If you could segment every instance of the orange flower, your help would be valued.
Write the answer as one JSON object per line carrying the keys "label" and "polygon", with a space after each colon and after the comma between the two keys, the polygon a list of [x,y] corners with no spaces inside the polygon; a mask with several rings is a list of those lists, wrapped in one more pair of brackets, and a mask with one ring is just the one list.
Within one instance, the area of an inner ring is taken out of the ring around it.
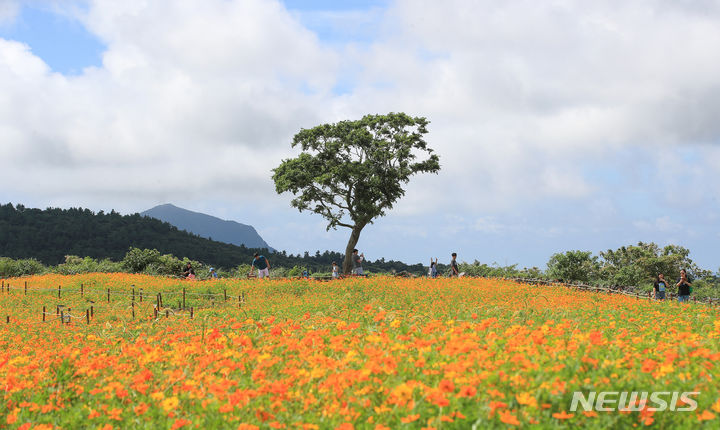
{"label": "orange flower", "polygon": [[141,402],[133,408],[134,413],[139,416],[144,414],[148,409],[149,405],[143,402]]}
{"label": "orange flower", "polygon": [[171,428],[171,430],[175,430],[188,425],[192,424],[192,422],[186,419],[178,418],[180,419],[176,419]]}
{"label": "orange flower", "polygon": [[466,397],[473,397],[477,394],[477,390],[475,387],[471,386],[464,386],[462,387],[461,387],[457,395],[457,397],[461,398]]}
{"label": "orange flower", "polygon": [[401,422],[406,424],[409,423],[413,422],[419,419],[421,415],[417,414],[413,414],[415,415],[409,415],[405,417],[401,418]]}
{"label": "orange flower", "polygon": [[454,383],[451,381],[447,379],[443,379],[440,383],[438,387],[441,391],[448,393],[453,392],[455,389]]}
{"label": "orange flower", "polygon": [[522,424],[520,422],[515,415],[513,415],[510,411],[504,410],[502,410],[498,412],[501,421],[506,424],[512,425],[516,425],[518,426]]}
{"label": "orange flower", "polygon": [[711,420],[715,418],[715,414],[714,414],[708,410],[704,410],[701,415],[700,413],[698,416],[698,421],[704,421]]}
{"label": "orange flower", "polygon": [[575,415],[573,414],[569,414],[564,411],[562,411],[558,413],[553,413],[552,416],[557,419],[563,420],[571,418]]}

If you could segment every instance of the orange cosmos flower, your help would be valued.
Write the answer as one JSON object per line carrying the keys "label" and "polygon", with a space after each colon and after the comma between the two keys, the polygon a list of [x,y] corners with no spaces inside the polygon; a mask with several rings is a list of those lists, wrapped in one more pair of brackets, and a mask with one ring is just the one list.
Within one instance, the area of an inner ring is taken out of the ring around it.
{"label": "orange cosmos flower", "polygon": [[510,411],[504,410],[502,410],[498,412],[501,421],[506,424],[512,425],[516,425],[518,426],[522,424],[520,422],[515,415],[513,415]]}
{"label": "orange cosmos flower", "polygon": [[573,414],[569,414],[564,411],[562,411],[558,413],[553,413],[552,415],[554,418],[562,420],[571,418],[575,415]]}
{"label": "orange cosmos flower", "polygon": [[417,414],[413,414],[415,415],[409,415],[405,417],[401,418],[401,422],[406,424],[409,423],[413,422],[419,419],[421,415]]}

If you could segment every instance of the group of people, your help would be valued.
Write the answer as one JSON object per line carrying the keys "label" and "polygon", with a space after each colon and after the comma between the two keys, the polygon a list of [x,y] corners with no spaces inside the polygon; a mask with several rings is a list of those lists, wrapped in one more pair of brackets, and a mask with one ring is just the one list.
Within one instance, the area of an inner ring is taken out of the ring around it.
{"label": "group of people", "polygon": [[[254,270],[257,269],[257,278],[269,277],[270,262],[265,256],[254,253],[253,259],[249,275],[254,277]],[[365,259],[364,253],[359,253],[358,249],[353,249],[352,260],[352,274],[359,276],[364,276],[362,264]],[[458,271],[457,255],[454,251],[451,255],[450,269],[451,267],[451,277],[458,277],[463,275]],[[196,274],[189,261],[181,275],[187,279],[196,279]],[[433,261],[431,257],[429,276],[433,278],[440,276],[437,266],[438,260],[437,258]],[[332,265],[332,278],[336,279],[340,277],[340,271],[337,263],[333,260]],[[215,270],[212,266],[209,270],[211,278],[219,278]]]}
{"label": "group of people", "polygon": [[[686,270],[682,269],[680,272],[680,277],[675,286],[678,290],[678,294],[677,296],[678,302],[688,302],[692,291],[692,283],[688,280]],[[655,280],[653,290],[653,298],[657,300],[664,300],[666,296],[666,292],[670,284],[664,279],[664,274],[660,273]]]}
{"label": "group of people", "polygon": [[[450,267],[451,271],[450,276],[453,277],[459,277],[463,275],[459,271],[457,260],[457,253],[453,252],[451,255]],[[436,278],[436,277],[440,276],[437,266],[438,261],[437,256],[434,261],[431,257],[430,262],[430,267],[428,272],[428,276],[432,278]]]}
{"label": "group of people", "polygon": [[[251,269],[249,275],[253,276],[255,268],[258,272],[257,277],[262,278],[269,277],[270,262],[265,256],[255,253],[251,265]],[[189,261],[182,272],[182,276],[187,279],[196,279],[196,274]],[[218,275],[214,267],[209,267],[209,276],[214,279],[218,279]]]}

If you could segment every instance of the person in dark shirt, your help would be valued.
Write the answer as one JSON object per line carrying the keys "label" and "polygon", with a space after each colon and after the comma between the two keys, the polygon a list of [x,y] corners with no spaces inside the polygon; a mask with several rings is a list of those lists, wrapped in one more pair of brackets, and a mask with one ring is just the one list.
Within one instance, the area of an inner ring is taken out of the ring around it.
{"label": "person in dark shirt", "polygon": [[353,270],[354,274],[360,276],[364,275],[363,269],[362,267],[362,263],[364,259],[364,253],[360,254],[358,254],[358,250],[357,249],[353,249],[352,260],[353,266]]}
{"label": "person in dark shirt", "polygon": [[454,251],[451,255],[452,257],[450,264],[452,272],[451,275],[453,277],[458,277],[459,275],[458,264],[456,259],[457,255]]}
{"label": "person in dark shirt", "polygon": [[256,267],[258,270],[258,277],[260,278],[269,277],[269,272],[270,264],[268,259],[262,255],[260,255],[256,252],[254,254],[254,258],[252,262],[251,267],[250,273],[251,275]]}
{"label": "person in dark shirt", "polygon": [[192,267],[190,262],[188,262],[183,272],[183,276],[189,279],[194,279],[195,277],[195,273],[193,268]]}
{"label": "person in dark shirt", "polygon": [[653,290],[654,298],[657,300],[664,300],[665,298],[666,291],[668,284],[665,279],[663,273],[659,273],[654,283]]}
{"label": "person in dark shirt", "polygon": [[680,279],[676,285],[678,289],[678,302],[689,302],[691,285],[690,281],[688,280],[686,270],[682,269],[680,273]]}

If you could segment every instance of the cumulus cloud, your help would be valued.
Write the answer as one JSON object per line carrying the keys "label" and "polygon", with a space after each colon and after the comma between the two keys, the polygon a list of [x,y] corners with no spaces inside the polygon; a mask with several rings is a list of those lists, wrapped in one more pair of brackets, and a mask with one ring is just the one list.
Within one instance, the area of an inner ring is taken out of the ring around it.
{"label": "cumulus cloud", "polygon": [[[441,173],[416,178],[392,214],[399,217],[459,214],[444,227],[447,236],[469,231],[496,235],[559,228],[535,219],[533,229],[523,228],[520,216],[506,222],[505,214],[535,210],[549,200],[577,214],[573,222],[618,221],[631,190],[679,210],[689,203],[715,212],[720,192],[715,174],[720,157],[720,53],[720,4],[715,1],[678,2],[669,0],[574,2],[397,0],[384,9],[343,12],[291,13],[278,1],[181,0],[177,1],[95,0],[87,2],[52,2],[57,11],[78,20],[107,46],[100,67],[88,67],[74,77],[54,72],[21,41],[0,40],[0,181],[14,184],[13,194],[68,205],[121,201],[128,210],[141,210],[160,202],[221,200],[217,210],[232,213],[233,202],[251,202],[267,211],[287,207],[287,198],[274,195],[270,169],[292,154],[290,139],[300,128],[379,112],[400,111],[430,118],[429,144],[441,155]],[[0,0],[0,26],[17,15],[19,2]],[[662,228],[657,222],[640,221],[635,229]],[[693,168],[676,175],[678,157]]]}
{"label": "cumulus cloud", "polygon": [[332,83],[337,60],[333,52],[322,47],[316,36],[298,23],[276,2],[254,1],[232,2],[218,1],[193,2],[92,1],[87,10],[69,9],[108,45],[101,67],[88,67],[80,76],[68,77],[55,73],[23,43],[0,39],[0,111],[4,113],[0,127],[5,130],[4,167],[28,170],[41,179],[17,184],[26,191],[40,194],[114,192],[131,189],[152,199],[152,194],[164,195],[171,191],[202,194],[210,190],[251,195],[259,187],[268,189],[270,163],[288,152],[290,136],[302,125],[321,121],[316,108]]}

